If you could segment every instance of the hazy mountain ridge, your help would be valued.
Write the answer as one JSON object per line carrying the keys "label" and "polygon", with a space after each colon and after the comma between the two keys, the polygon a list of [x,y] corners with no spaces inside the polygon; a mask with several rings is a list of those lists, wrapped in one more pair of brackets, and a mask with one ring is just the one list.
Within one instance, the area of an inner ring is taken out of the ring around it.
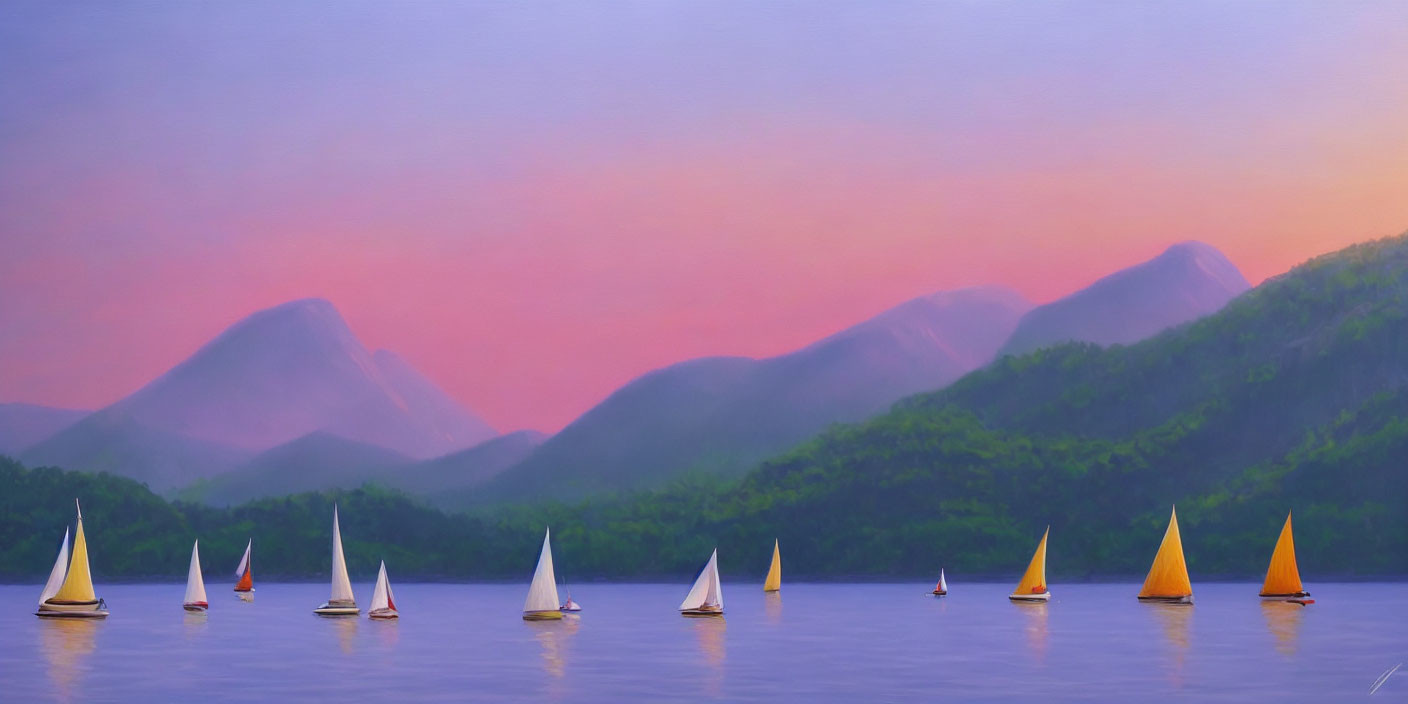
{"label": "hazy mountain ridge", "polygon": [[477,502],[553,497],[558,499],[661,485],[692,471],[734,477],[758,459],[797,443],[832,423],[859,420],[920,389],[937,388],[989,359],[1030,304],[1014,291],[998,287],[981,287],[935,294],[911,300],[790,354],[764,359],[717,357],[691,360],[653,371],[627,384],[542,445],[522,463],[487,483],[474,498]]}
{"label": "hazy mountain ridge", "polygon": [[1111,274],[1078,291],[1051,303],[1036,307],[1026,314],[1003,346],[999,355],[1018,354],[1064,342],[1081,341],[1105,345],[1134,343],[1173,326],[1216,312],[1234,298],[1249,289],[1250,285],[1232,262],[1214,248],[1201,242],[1190,241],[1175,244],[1153,259]]}
{"label": "hazy mountain ridge", "polygon": [[0,403],[0,453],[17,455],[23,450],[45,440],[88,415],[92,411],[59,408],[23,403]]}
{"label": "hazy mountain ridge", "polygon": [[259,311],[232,325],[181,363],[137,391],[21,454],[27,462],[114,472],[149,482],[161,491],[222,473],[257,453],[313,433],[324,432],[416,457],[432,457],[469,446],[498,434],[451,399],[402,360],[385,350],[374,355],[361,345],[332,304],[320,299],[302,299]]}

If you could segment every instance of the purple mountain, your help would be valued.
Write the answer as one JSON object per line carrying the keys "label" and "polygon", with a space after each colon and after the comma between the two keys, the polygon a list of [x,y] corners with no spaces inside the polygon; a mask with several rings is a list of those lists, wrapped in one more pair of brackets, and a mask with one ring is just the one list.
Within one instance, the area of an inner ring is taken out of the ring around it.
{"label": "purple mountain", "polygon": [[1149,337],[1165,329],[1216,312],[1232,299],[1249,289],[1250,285],[1233,263],[1214,247],[1200,242],[1189,241],[1173,245],[1153,259],[1106,276],[1085,288],[1051,303],[1034,308],[1026,314],[1002,349],[1001,354],[1019,354],[1066,341],[1086,341],[1103,345],[1132,343]]}
{"label": "purple mountain", "polygon": [[21,451],[52,436],[64,428],[75,423],[91,412],[89,411],[63,409],[23,403],[0,403],[0,454],[16,455]]}
{"label": "purple mountain", "polygon": [[833,423],[859,420],[883,410],[903,396],[939,388],[989,361],[1031,304],[1014,291],[995,286],[939,293],[915,299],[790,354],[760,360],[733,357],[699,358],[654,371],[627,384],[535,450],[524,462],[485,483],[474,500],[568,497],[589,493],[660,485],[694,470],[736,475],[763,457],[789,447]]}
{"label": "purple mountain", "polygon": [[[161,460],[161,438],[182,437],[186,446],[218,446],[221,455],[243,458],[318,431],[418,458],[437,456],[477,444],[498,434],[487,424],[452,400],[406,363],[389,352],[370,353],[355,337],[335,308],[324,299],[294,301],[256,313],[235,324],[177,366],[129,396],[87,418],[25,453],[24,458],[32,463],[59,461],[71,469],[101,468],[153,482],[153,488],[186,483],[231,468],[229,464],[197,462],[188,451],[173,476],[153,477],[142,463],[143,452],[155,453],[151,463],[173,469],[172,463]],[[148,441],[119,464],[104,459],[105,436],[139,427]]]}

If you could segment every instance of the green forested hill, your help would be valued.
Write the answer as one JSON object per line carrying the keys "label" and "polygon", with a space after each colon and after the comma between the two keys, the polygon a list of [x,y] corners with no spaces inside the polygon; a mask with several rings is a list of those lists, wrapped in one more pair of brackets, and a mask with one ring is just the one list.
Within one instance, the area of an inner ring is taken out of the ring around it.
{"label": "green forested hill", "polygon": [[[1308,584],[1327,576],[1408,574],[1408,236],[1358,246],[1312,261],[1245,294],[1216,315],[1128,347],[1063,346],[1000,361],[941,392],[915,397],[862,424],[836,427],[729,485],[687,480],[663,491],[565,504],[502,508],[474,516],[445,516],[396,494],[367,489],[340,495],[350,565],[366,574],[382,555],[397,574],[524,578],[530,571],[543,525],[551,524],[559,572],[566,577],[691,575],[717,544],[725,577],[761,576],[777,536],[788,576],[931,575],[944,565],[954,579],[975,575],[1016,577],[1046,524],[1052,527],[1048,569],[1053,579],[1142,574],[1158,546],[1171,504],[1177,503],[1191,576],[1260,576],[1287,511],[1294,511],[1299,562]],[[97,574],[182,574],[191,538],[201,535],[206,559],[233,561],[250,533],[265,571],[286,575],[325,574],[331,496],[311,495],[262,501],[226,510],[166,504],[130,481],[0,466],[0,576],[46,572],[75,495],[83,495],[96,546],[93,567]]]}

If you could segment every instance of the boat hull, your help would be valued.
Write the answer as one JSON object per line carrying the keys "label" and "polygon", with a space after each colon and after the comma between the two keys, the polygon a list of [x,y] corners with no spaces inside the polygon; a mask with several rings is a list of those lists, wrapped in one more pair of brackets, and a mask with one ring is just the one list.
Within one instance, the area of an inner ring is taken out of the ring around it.
{"label": "boat hull", "polygon": [[942,591],[936,590],[932,592],[932,596],[939,597],[943,597],[947,595],[947,591]]}
{"label": "boat hull", "polygon": [[36,616],[47,618],[96,619],[106,618],[109,614],[104,601],[100,600],[77,602],[63,602],[47,601],[41,604],[36,612]]}
{"label": "boat hull", "polygon": [[704,608],[681,610],[681,615],[688,617],[711,617],[722,616],[724,612],[721,608],[712,608],[704,607]]}
{"label": "boat hull", "polygon": [[1301,591],[1301,592],[1282,594],[1260,594],[1260,599],[1271,601],[1288,601],[1294,599],[1303,599],[1310,596],[1309,591]]}
{"label": "boat hull", "polygon": [[315,614],[323,616],[356,616],[360,614],[360,609],[353,603],[328,602],[314,610]]}
{"label": "boat hull", "polygon": [[1040,603],[1049,601],[1050,597],[1050,592],[1045,592],[1038,594],[1012,594],[1008,596],[1009,600],[1016,602],[1027,602]]}
{"label": "boat hull", "polygon": [[183,604],[183,608],[187,611],[203,612],[208,609],[208,602],[193,602]]}
{"label": "boat hull", "polygon": [[235,594],[241,601],[250,602],[254,602],[254,595],[252,590],[248,592],[236,592]]}
{"label": "boat hull", "polygon": [[368,618],[375,620],[389,620],[398,619],[399,615],[396,610],[387,608],[389,609],[376,609],[368,612]]}
{"label": "boat hull", "polygon": [[1159,596],[1141,596],[1137,597],[1139,601],[1151,603],[1176,604],[1179,605],[1193,605],[1193,595],[1186,595],[1184,596],[1171,596],[1167,597]]}
{"label": "boat hull", "polygon": [[526,621],[534,621],[557,620],[564,618],[562,610],[553,610],[551,611],[540,611],[524,612],[522,617]]}

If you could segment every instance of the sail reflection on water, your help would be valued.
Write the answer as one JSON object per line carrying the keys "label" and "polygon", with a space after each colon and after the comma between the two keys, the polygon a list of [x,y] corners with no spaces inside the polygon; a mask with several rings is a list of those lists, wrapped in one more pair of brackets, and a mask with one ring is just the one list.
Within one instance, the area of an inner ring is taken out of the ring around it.
{"label": "sail reflection on water", "polygon": [[86,699],[80,688],[83,677],[88,672],[87,661],[95,649],[97,630],[102,625],[95,621],[82,619],[47,619],[40,621],[40,650],[48,665],[48,672],[57,693],[59,701],[80,701]]}

